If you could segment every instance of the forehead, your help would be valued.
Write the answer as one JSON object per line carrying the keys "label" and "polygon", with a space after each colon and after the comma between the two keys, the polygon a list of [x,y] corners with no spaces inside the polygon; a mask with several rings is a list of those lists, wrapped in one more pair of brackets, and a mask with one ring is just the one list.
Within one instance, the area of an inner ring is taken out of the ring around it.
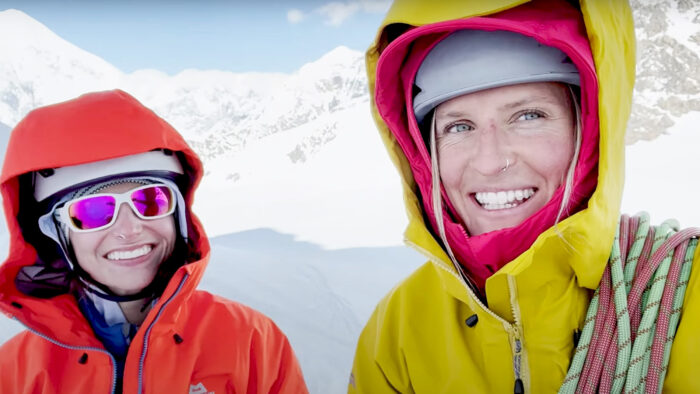
{"label": "forehead", "polygon": [[482,109],[486,106],[504,107],[505,108],[534,103],[546,103],[555,105],[568,106],[570,103],[568,98],[566,85],[554,82],[538,82],[531,83],[511,85],[493,88],[475,92],[456,97],[442,103],[437,107],[437,111],[443,113],[450,110],[467,106],[473,106]]}

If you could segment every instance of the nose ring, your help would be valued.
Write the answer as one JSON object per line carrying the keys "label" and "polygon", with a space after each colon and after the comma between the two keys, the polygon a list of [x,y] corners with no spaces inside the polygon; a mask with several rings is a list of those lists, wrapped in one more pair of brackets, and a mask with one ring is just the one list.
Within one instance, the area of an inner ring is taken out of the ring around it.
{"label": "nose ring", "polygon": [[506,159],[506,163],[504,167],[502,167],[501,172],[505,172],[509,167],[510,166],[510,162],[509,159]]}

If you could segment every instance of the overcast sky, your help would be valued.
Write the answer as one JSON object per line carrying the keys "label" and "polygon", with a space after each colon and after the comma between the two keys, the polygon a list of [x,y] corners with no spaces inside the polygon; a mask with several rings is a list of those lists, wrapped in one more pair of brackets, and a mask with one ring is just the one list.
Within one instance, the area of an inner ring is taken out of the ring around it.
{"label": "overcast sky", "polygon": [[158,69],[172,75],[186,68],[213,69],[237,72],[252,71],[292,72],[304,64],[315,60],[337,46],[344,45],[352,49],[363,51],[369,46],[390,3],[386,0],[349,0],[345,1],[309,0],[286,1],[280,0],[197,0],[125,0],[117,1],[95,0],[0,0],[0,10],[14,8],[25,12],[63,38],[79,47],[99,56],[125,72],[148,68]]}

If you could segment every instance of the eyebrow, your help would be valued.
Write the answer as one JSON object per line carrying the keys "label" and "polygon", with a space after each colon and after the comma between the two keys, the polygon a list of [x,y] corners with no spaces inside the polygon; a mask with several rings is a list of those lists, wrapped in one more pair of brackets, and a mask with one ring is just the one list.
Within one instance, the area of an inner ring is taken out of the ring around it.
{"label": "eyebrow", "polygon": [[[503,105],[498,108],[501,109],[511,109],[523,106],[533,102],[543,101],[544,102],[554,104],[560,104],[556,97],[540,95],[536,96],[529,96],[514,102],[508,103]],[[465,112],[458,109],[454,109],[444,114],[445,117],[456,118],[465,116]]]}
{"label": "eyebrow", "polygon": [[554,104],[559,104],[559,100],[554,97],[550,96],[530,96],[514,102],[506,104],[500,107],[502,109],[510,109],[528,104],[534,102],[541,101]]}

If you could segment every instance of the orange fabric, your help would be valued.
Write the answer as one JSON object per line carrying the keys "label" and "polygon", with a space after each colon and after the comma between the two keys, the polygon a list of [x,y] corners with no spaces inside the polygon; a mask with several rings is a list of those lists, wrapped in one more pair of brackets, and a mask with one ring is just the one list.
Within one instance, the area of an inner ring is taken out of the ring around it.
{"label": "orange fabric", "polygon": [[[0,181],[0,185],[10,237],[9,257],[0,267],[0,311],[22,323],[33,332],[25,331],[0,347],[0,393],[112,392],[115,368],[114,363],[80,312],[73,295],[63,295],[49,299],[38,299],[21,294],[13,283],[19,268],[35,263],[36,251],[24,238],[16,218],[19,207],[19,175],[35,170],[92,162],[161,148],[182,152],[186,161],[186,170],[192,185],[185,195],[189,213],[193,198],[193,192],[203,173],[201,161],[174,128],[126,93],[118,90],[84,95],[74,100],[34,110],[15,127],[10,138]],[[249,308],[196,289],[209,259],[210,246],[199,220],[190,213],[190,235],[202,257],[182,267],[174,274],[159,300],[146,318],[129,348],[123,379],[123,391],[151,393],[186,392],[192,387],[218,393],[307,393],[300,368],[286,337],[267,317]]]}

